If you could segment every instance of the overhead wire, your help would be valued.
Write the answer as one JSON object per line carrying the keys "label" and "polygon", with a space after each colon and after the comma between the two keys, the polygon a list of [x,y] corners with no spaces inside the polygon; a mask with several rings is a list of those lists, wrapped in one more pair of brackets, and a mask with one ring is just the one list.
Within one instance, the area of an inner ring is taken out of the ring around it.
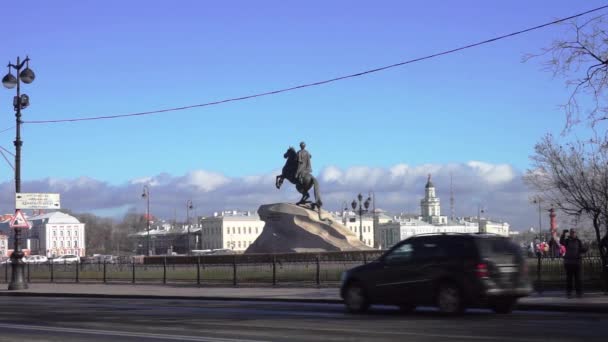
{"label": "overhead wire", "polygon": [[0,153],[10,167],[14,170],[15,170],[15,167],[13,165],[6,156],[2,150],[0,150]]}
{"label": "overhead wire", "polygon": [[16,155],[12,152],[1,146],[0,145],[0,150],[2,150],[12,155],[13,156],[14,156]]}
{"label": "overhead wire", "polygon": [[526,33],[569,20],[608,8],[608,4],[600,7],[563,18],[503,35],[466,45],[456,48],[417,58],[364,71],[324,80],[271,91],[205,103],[164,109],[132,113],[100,116],[74,118],[60,119],[23,121],[23,123],[30,124],[39,124],[86,121],[112,119],[149,115],[190,109],[195,108],[217,105],[225,103],[245,100],[260,97],[267,96],[330,83],[374,73],[393,68],[457,52]]}

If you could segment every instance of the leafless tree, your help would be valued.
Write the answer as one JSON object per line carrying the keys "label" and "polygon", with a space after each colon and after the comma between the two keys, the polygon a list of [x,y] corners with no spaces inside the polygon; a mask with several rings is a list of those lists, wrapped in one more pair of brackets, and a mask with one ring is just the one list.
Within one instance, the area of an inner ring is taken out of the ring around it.
{"label": "leafless tree", "polygon": [[108,218],[104,218],[88,213],[84,213],[82,214],[73,214],[80,222],[85,224],[85,242],[87,250],[87,254],[108,253],[112,244],[111,238],[112,238],[111,234],[114,224],[112,220]]}
{"label": "leafless tree", "polygon": [[[535,147],[535,153],[532,157],[532,168],[527,171],[524,178],[527,184],[533,188],[548,202],[556,206],[558,210],[574,218],[586,216],[592,221],[598,246],[603,232],[608,234],[608,140],[601,138],[591,139],[587,142],[578,141],[561,145],[550,135],[546,135]],[[606,270],[606,255],[600,250],[603,264]]]}
{"label": "leafless tree", "polygon": [[[608,102],[605,97],[608,84],[608,24],[606,15],[601,15],[582,21],[577,21],[565,24],[569,26],[567,37],[555,40],[549,47],[545,48],[538,54],[529,54],[524,57],[524,61],[537,57],[545,58],[546,69],[552,72],[556,76],[565,78],[567,84],[572,90],[566,103],[562,105],[566,115],[566,122],[565,131],[582,122],[587,122],[593,127],[600,122],[608,119]],[[585,105],[586,97],[592,101],[589,107]]]}

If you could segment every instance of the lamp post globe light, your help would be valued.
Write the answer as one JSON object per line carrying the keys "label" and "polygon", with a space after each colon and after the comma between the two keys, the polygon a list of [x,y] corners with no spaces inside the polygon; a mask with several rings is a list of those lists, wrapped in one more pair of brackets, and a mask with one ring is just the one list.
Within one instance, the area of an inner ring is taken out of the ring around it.
{"label": "lamp post globe light", "polygon": [[359,232],[361,242],[363,242],[364,244],[363,235],[362,218],[363,214],[368,212],[369,207],[371,199],[369,196],[362,204],[363,198],[363,197],[360,192],[357,197],[357,200],[353,200],[351,204],[352,208],[359,216],[360,227]]}
{"label": "lamp post globe light", "polygon": [[186,220],[187,230],[187,255],[190,255],[191,253],[190,242],[190,217],[189,213],[192,208],[193,210],[193,205],[192,200],[188,200],[186,203],[186,210],[187,216]]}
{"label": "lamp post globe light", "polygon": [[[2,83],[5,88],[12,89],[16,87],[16,95],[13,100],[16,120],[16,137],[14,143],[16,151],[15,154],[15,193],[21,193],[21,150],[22,142],[20,134],[21,118],[21,110],[29,106],[29,97],[25,94],[20,94],[20,83],[31,84],[35,78],[35,74],[29,67],[30,58],[26,56],[25,60],[21,61],[18,56],[16,64],[8,63],[8,72],[2,79]],[[24,253],[21,248],[21,228],[16,228],[14,232],[14,251],[11,255],[12,275],[12,279],[8,288],[10,290],[19,290],[28,288],[24,274],[25,264],[23,260]],[[17,76],[12,74],[12,69],[14,69]]]}
{"label": "lamp post globe light", "polygon": [[146,216],[147,226],[147,230],[146,251],[146,256],[150,256],[150,194],[148,185],[144,185],[143,189],[142,198],[145,198],[147,202],[147,212]]}

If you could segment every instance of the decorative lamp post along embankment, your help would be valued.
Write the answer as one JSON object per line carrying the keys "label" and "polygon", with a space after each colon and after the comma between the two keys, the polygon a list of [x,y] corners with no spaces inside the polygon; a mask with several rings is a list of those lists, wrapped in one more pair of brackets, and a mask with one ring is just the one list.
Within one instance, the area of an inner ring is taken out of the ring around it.
{"label": "decorative lamp post along embankment", "polygon": [[542,212],[541,206],[543,199],[539,196],[538,196],[534,198],[533,201],[534,204],[538,204],[538,209],[539,221],[538,236],[541,243],[543,241],[542,232],[542,217],[541,210]]}
{"label": "decorative lamp post along embankment", "polygon": [[[353,200],[351,204],[352,208],[359,216],[360,228],[359,232],[360,234],[360,238],[361,242],[365,243],[363,239],[363,233],[362,218],[363,214],[368,212],[369,207],[371,199],[369,196],[362,204],[363,198],[363,197],[360,192],[357,198],[357,200]],[[358,204],[358,210],[357,207],[357,202]]]}
{"label": "decorative lamp post along embankment", "polygon": [[147,212],[146,216],[147,226],[147,233],[146,252],[146,256],[150,256],[150,196],[149,187],[145,184],[143,188],[142,198],[145,198],[147,202]]}
{"label": "decorative lamp post along embankment", "polygon": [[[21,110],[29,106],[29,97],[25,94],[20,94],[20,83],[31,84],[35,78],[35,74],[29,67],[30,58],[26,56],[25,60],[21,61],[18,56],[16,64],[8,63],[8,73],[2,78],[2,83],[5,88],[11,89],[16,87],[17,95],[13,98],[13,103],[16,119],[16,138],[14,142],[15,148],[15,189],[16,193],[21,193],[21,151],[22,143],[20,134],[21,120]],[[12,275],[12,279],[8,288],[10,290],[19,290],[28,288],[24,274],[25,264],[23,261],[24,254],[21,248],[21,228],[16,228],[14,232],[14,250],[11,255]],[[14,76],[10,70],[15,69],[17,76]],[[25,69],[21,69],[25,66]]]}
{"label": "decorative lamp post along embankment", "polygon": [[187,255],[191,255],[190,238],[190,210],[193,209],[193,205],[192,200],[188,200],[186,203],[186,211],[187,215],[186,219],[187,231]]}
{"label": "decorative lamp post along embankment", "polygon": [[[487,229],[482,229],[481,220],[481,214],[484,214],[485,212],[481,205],[478,204],[478,213],[477,217],[478,229],[478,233],[486,233],[486,231]],[[487,219],[486,222],[487,224]],[[487,228],[487,226],[485,227]]]}

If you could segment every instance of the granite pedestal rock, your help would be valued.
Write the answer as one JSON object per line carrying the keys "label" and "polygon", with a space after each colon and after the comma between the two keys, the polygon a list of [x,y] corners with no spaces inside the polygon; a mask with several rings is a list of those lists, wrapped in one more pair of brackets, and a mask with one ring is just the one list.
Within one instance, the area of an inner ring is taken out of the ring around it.
{"label": "granite pedestal rock", "polygon": [[311,210],[309,206],[302,206],[285,203],[261,205],[258,211],[259,216],[265,223],[262,233],[251,246],[244,253],[283,253],[306,252],[343,251],[373,250],[361,242],[357,236],[341,223],[334,220],[333,216],[326,211]]}

